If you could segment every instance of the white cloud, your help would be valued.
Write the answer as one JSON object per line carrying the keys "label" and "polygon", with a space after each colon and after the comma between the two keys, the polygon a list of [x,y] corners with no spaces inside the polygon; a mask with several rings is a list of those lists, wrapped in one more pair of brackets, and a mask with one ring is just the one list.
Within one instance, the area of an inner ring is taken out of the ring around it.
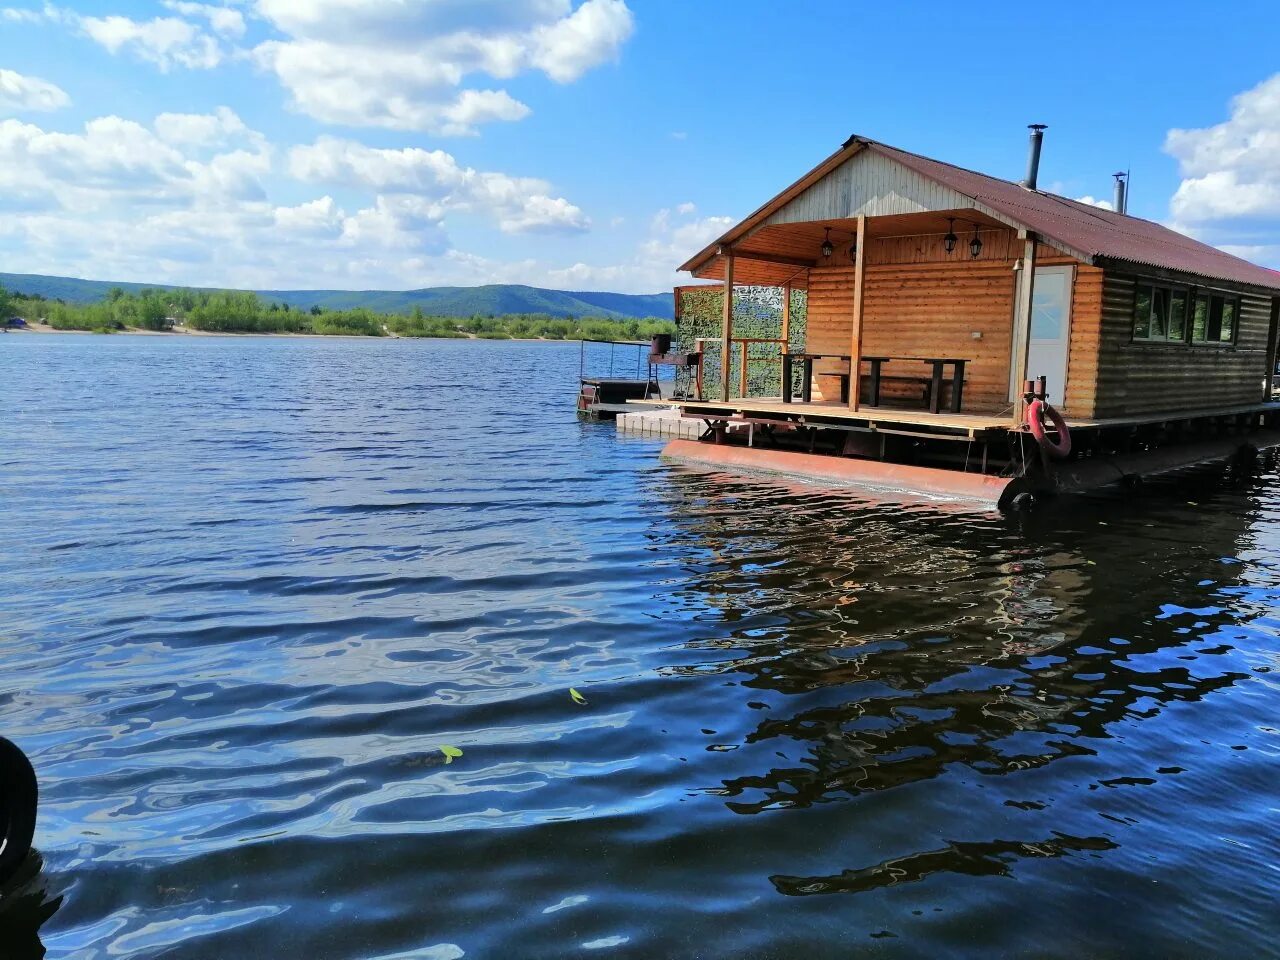
{"label": "white cloud", "polygon": [[511,176],[503,173],[479,171],[459,165],[452,155],[440,150],[428,151],[420,148],[388,149],[372,148],[356,142],[323,136],[313,144],[292,148],[289,157],[290,174],[302,181],[342,187],[370,189],[386,195],[410,195],[431,198],[444,209],[472,210],[494,216],[503,232],[571,232],[585,230],[590,223],[581,209],[563,198],[549,196],[550,185],[541,179]]}
{"label": "white cloud", "polygon": [[276,226],[287,234],[298,236],[325,237],[336,239],[342,232],[344,214],[333,199],[327,195],[316,200],[289,207],[276,207],[273,212],[273,220]]}
{"label": "white cloud", "polygon": [[576,79],[593,67],[615,56],[633,30],[632,14],[623,0],[588,0],[570,15],[548,25],[540,26],[534,30],[529,55],[531,63],[558,82],[565,83]]}
{"label": "white cloud", "polygon": [[1245,258],[1273,265],[1280,264],[1280,246],[1274,241],[1280,230],[1280,73],[1232,99],[1227,120],[1205,128],[1169,130],[1163,148],[1178,161],[1183,178],[1169,205],[1176,228]]}
{"label": "white cloud", "polygon": [[238,116],[229,107],[219,106],[213,114],[188,114],[164,113],[157,116],[154,125],[157,135],[167,143],[200,146],[211,146],[223,144],[238,138],[246,138],[257,141],[261,141],[261,135],[249,130]]}
{"label": "white cloud", "polygon": [[687,283],[689,278],[676,272],[677,266],[725,231],[736,221],[730,216],[698,217],[693,203],[683,203],[674,209],[661,209],[651,220],[649,234],[637,247],[635,254],[625,262],[611,265],[591,265],[581,262],[566,268],[547,271],[551,284],[569,289],[587,289],[629,292],[651,292],[660,291],[680,283]]}
{"label": "white cloud", "polygon": [[127,54],[168,71],[175,68],[210,69],[230,59],[245,57],[276,76],[289,95],[291,107],[325,123],[421,131],[449,136],[472,135],[486,123],[519,121],[531,110],[495,82],[538,70],[559,83],[573,82],[592,68],[616,58],[634,28],[632,11],[620,0],[526,0],[254,0],[253,14],[278,34],[246,50],[236,47],[247,31],[245,15],[234,3],[204,3],[191,0],[160,0],[172,15],[143,20],[121,15],[87,16],[47,3],[41,10],[5,8],[4,19],[63,23],[77,29],[113,54]]}
{"label": "white cloud", "polygon": [[0,110],[19,111],[54,111],[70,104],[70,98],[62,89],[53,84],[38,78],[23,75],[11,70],[0,68]]}
{"label": "white cloud", "polygon": [[166,8],[189,18],[204,18],[214,32],[224,37],[235,39],[244,35],[246,26],[243,14],[238,10],[230,7],[191,2],[184,0],[165,0],[164,4]]}
{"label": "white cloud", "polygon": [[290,42],[268,41],[253,50],[256,63],[273,71],[291,94],[293,108],[328,123],[429,131],[445,135],[466,135],[474,133],[478,125],[495,121],[515,121],[529,115],[529,108],[501,90],[456,89],[464,76],[455,64],[414,51],[372,50],[352,45],[307,40]]}
{"label": "white cloud", "polygon": [[442,228],[443,207],[425,198],[410,196],[380,196],[375,199],[374,207],[363,209],[343,220],[340,245],[431,254],[439,254],[448,250],[448,240]]}
{"label": "white cloud", "polygon": [[[0,206],[90,214],[124,206],[153,207],[198,201],[206,205],[264,196],[262,181],[271,168],[270,149],[258,134],[241,127],[240,137],[248,147],[212,154],[188,142],[176,144],[163,135],[169,121],[153,130],[134,121],[111,116],[89,120],[80,133],[51,132],[16,120],[0,120]],[[212,120],[233,125],[240,121],[228,111]]]}
{"label": "white cloud", "polygon": [[[287,162],[278,165],[274,146],[225,106],[207,114],[162,114],[146,124],[114,116],[93,119],[77,130],[53,131],[14,119],[0,120],[0,257],[10,270],[181,284],[268,288],[397,287],[496,282],[549,283],[549,265],[534,258],[501,263],[454,249],[444,219],[482,217],[508,232],[580,230],[588,222],[579,207],[552,193],[544,181],[465,167],[444,151],[374,149],[331,137],[287,152]],[[284,204],[272,196],[278,191],[289,198]]]}
{"label": "white cloud", "polygon": [[479,74],[501,81],[528,70],[540,70],[558,82],[569,82],[616,55],[632,31],[632,15],[623,0],[586,0],[574,10],[569,0],[438,0],[432,3],[386,3],[375,0],[257,0],[257,13],[286,37],[263,42],[253,49],[254,61],[274,73],[290,95],[294,108],[326,123],[424,131],[445,135],[471,135],[483,123],[520,120],[530,109],[501,88],[468,86],[467,78]]}
{"label": "white cloud", "polygon": [[[231,54],[232,48],[226,47],[215,37],[187,19],[176,17],[156,17],[149,20],[135,20],[123,15],[85,16],[74,10],[47,3],[39,9],[6,8],[0,11],[0,19],[14,22],[59,24],[77,30],[113,54],[129,54],[166,72],[175,67],[194,69],[210,69],[217,66]],[[235,39],[244,33],[244,15],[230,7],[173,0],[165,0],[164,7],[188,17],[203,18],[223,39]]]}
{"label": "white cloud", "polygon": [[1114,206],[1111,201],[1096,198],[1091,195],[1085,195],[1080,197],[1074,198],[1077,202],[1086,204],[1106,210],[1114,210]]}
{"label": "white cloud", "polygon": [[10,22],[23,23],[38,23],[46,19],[40,10],[24,8],[1,8],[0,13],[0,19]]}
{"label": "white cloud", "polygon": [[86,35],[112,53],[128,52],[142,60],[153,63],[163,71],[179,66],[195,69],[207,69],[217,66],[223,60],[223,53],[216,40],[186,20],[172,17],[158,17],[148,21],[136,21],[124,16],[113,15],[105,17],[78,17],[77,22]]}

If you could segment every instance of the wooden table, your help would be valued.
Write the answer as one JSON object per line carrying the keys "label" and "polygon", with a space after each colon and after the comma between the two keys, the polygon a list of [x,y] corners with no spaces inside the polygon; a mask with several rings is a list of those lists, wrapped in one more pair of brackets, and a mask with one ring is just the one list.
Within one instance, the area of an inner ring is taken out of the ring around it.
{"label": "wooden table", "polygon": [[[813,367],[814,361],[821,359],[835,359],[850,362],[851,355],[799,352],[795,353],[784,353],[782,357],[782,402],[792,403],[792,374],[794,361],[800,358],[802,365],[801,401],[807,403],[811,402]],[[841,378],[841,403],[848,403],[849,385],[850,377],[848,373],[830,374]]]}
{"label": "wooden table", "polygon": [[871,370],[870,382],[871,398],[869,406],[880,406],[880,390],[883,364],[893,361],[916,362],[927,364],[933,369],[930,381],[929,409],[931,413],[938,413],[940,408],[942,387],[945,381],[944,370],[947,365],[951,365],[954,371],[950,381],[953,386],[950,407],[951,412],[959,413],[961,409],[965,367],[967,360],[962,358],[896,357],[892,356],[865,356],[860,359],[870,364]]}

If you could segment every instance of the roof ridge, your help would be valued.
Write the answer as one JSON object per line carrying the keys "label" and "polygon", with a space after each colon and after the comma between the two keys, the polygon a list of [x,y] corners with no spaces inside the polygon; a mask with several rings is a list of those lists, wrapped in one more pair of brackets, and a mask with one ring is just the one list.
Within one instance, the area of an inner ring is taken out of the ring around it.
{"label": "roof ridge", "polygon": [[850,140],[856,140],[870,146],[882,147],[895,152],[971,174],[998,181],[1010,185],[1022,187],[1021,182],[1009,180],[987,173],[958,165],[950,162],[927,156],[889,144],[864,137],[854,135]]}
{"label": "roof ridge", "polygon": [[1001,177],[982,171],[966,167],[855,134],[846,143],[859,142],[869,146],[882,148],[904,155],[1025,190],[1030,193],[1078,207],[1080,211],[1096,217],[1109,225],[1115,226],[1107,217],[1098,217],[1098,212],[1107,213],[1119,218],[1162,226],[1155,221],[1087,203],[1077,199],[1041,189],[1029,190],[1020,182]]}

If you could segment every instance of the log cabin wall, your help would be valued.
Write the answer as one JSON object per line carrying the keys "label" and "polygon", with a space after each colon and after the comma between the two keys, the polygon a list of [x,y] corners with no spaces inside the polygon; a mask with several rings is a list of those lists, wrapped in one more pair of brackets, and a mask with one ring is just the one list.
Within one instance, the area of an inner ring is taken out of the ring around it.
{"label": "log cabin wall", "polygon": [[[1266,369],[1272,298],[1242,292],[1239,328],[1235,345],[1135,342],[1132,338],[1135,287],[1141,278],[1107,271],[1104,281],[1098,363],[1096,417],[1120,417],[1245,405],[1261,402]],[[1227,285],[1205,284],[1215,290],[1231,290]]]}
{"label": "log cabin wall", "polygon": [[[866,249],[863,355],[940,356],[967,358],[965,411],[996,412],[1009,408],[1010,355],[1015,285],[1014,264],[1022,249],[1012,230],[982,230],[983,250],[977,259],[970,257],[968,244],[973,232],[956,223],[960,242],[948,256],[938,235],[873,239]],[[807,351],[846,354],[850,351],[854,272],[844,251],[838,249],[829,266],[813,268],[809,276]],[[1101,310],[1102,270],[1080,265],[1073,293],[1072,337],[1065,410],[1069,416],[1091,416]],[[883,392],[887,398],[908,401],[921,396],[914,384],[887,383]],[[1043,247],[1039,265],[1070,264],[1076,261]],[[900,364],[886,366],[886,374],[924,374],[926,367]],[[837,382],[819,374],[818,388],[833,397]],[[845,368],[841,362],[823,361],[815,367],[819,373]]]}
{"label": "log cabin wall", "polygon": [[1075,269],[1070,322],[1070,340],[1067,375],[1062,413],[1070,418],[1085,419],[1095,417],[1098,376],[1099,342],[1101,337],[1104,271],[1100,268],[1080,263],[1056,254],[1037,259],[1041,265],[1075,263]]}

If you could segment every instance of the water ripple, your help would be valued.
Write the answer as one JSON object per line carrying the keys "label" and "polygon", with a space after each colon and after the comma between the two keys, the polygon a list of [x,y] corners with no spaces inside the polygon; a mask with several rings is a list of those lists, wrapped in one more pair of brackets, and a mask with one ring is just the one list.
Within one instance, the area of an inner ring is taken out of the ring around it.
{"label": "water ripple", "polygon": [[699,957],[993,956],[1266,955],[1273,951],[1275,765],[1280,751],[1280,485],[1274,460],[1253,473],[1206,473],[1148,485],[1139,498],[1100,496],[1013,518],[938,503],[888,503],[787,480],[764,481],[661,464],[656,445],[576,422],[571,413],[577,346],[560,344],[14,336],[0,339],[0,375],[22,402],[0,424],[8,496],[1,507],[0,729],[30,752],[42,780],[39,854],[0,899],[0,941],[10,958],[214,958],[271,954],[326,958]]}

